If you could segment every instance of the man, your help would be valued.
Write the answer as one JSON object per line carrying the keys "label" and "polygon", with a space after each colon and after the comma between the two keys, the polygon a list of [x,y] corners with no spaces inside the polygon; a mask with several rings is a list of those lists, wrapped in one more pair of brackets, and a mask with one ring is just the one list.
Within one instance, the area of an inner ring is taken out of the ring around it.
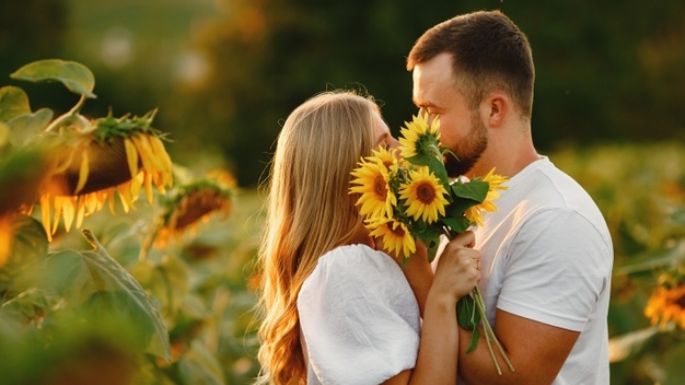
{"label": "man", "polygon": [[[464,353],[472,335],[460,329],[459,378],[470,384],[589,384],[609,384],[607,316],[613,252],[610,236],[601,213],[586,192],[547,158],[536,154],[531,135],[531,121],[534,75],[532,55],[527,38],[511,20],[499,11],[472,13],[455,17],[431,28],[420,37],[408,56],[407,69],[413,71],[413,96],[415,104],[440,120],[442,143],[457,155],[447,159],[448,169],[455,175],[482,176],[492,169],[510,178],[508,188],[497,202],[498,210],[485,216],[485,225],[475,230],[475,250],[480,251],[482,276],[479,285],[483,293],[489,319],[516,370],[511,373],[500,358],[503,375],[498,376],[482,336],[474,353]],[[446,252],[457,252],[470,243],[463,236],[447,245]]]}

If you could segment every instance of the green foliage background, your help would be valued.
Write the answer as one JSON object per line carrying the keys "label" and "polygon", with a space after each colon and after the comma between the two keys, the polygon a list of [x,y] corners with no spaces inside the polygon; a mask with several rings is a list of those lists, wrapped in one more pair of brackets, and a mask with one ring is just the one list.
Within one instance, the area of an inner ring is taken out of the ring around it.
{"label": "green foliage background", "polygon": [[[291,109],[316,92],[339,87],[362,89],[378,98],[389,125],[395,130],[416,111],[411,103],[411,76],[404,68],[405,57],[414,40],[427,28],[455,14],[478,9],[502,8],[527,34],[533,47],[537,71],[533,129],[537,147],[587,188],[607,218],[615,244],[616,256],[610,315],[610,337],[621,336],[650,327],[642,311],[660,272],[680,265],[685,258],[685,111],[680,107],[685,81],[685,3],[675,0],[648,3],[632,0],[617,2],[532,1],[435,1],[431,2],[374,0],[331,1],[295,0],[28,0],[0,2],[0,85],[18,84],[5,76],[26,62],[49,57],[63,57],[87,64],[97,76],[96,100],[89,103],[83,113],[102,117],[112,105],[116,116],[128,112],[140,115],[153,108],[161,108],[155,126],[172,133],[169,149],[175,161],[198,168],[226,161],[245,188],[229,219],[216,218],[163,254],[152,255],[148,264],[139,264],[140,231],[160,207],[141,207],[131,214],[112,217],[104,213],[86,222],[111,256],[133,274],[160,307],[179,358],[171,367],[160,365],[151,357],[131,356],[138,331],[132,322],[115,318],[81,324],[68,317],[53,319],[46,328],[18,334],[10,319],[17,311],[37,322],[60,302],[34,291],[0,310],[0,357],[0,383],[20,383],[14,377],[30,382],[36,368],[100,367],[97,360],[83,361],[83,357],[106,357],[107,367],[134,373],[139,384],[248,384],[258,370],[252,309],[256,296],[248,287],[261,227],[263,196],[253,189],[268,162],[280,125]],[[678,384],[684,377],[683,331],[659,333],[632,346],[627,359],[612,365],[612,384]],[[63,113],[75,103],[76,98],[60,87],[21,84],[31,96],[32,109],[49,106]],[[50,248],[82,250],[89,246],[77,232],[62,237]],[[34,341],[53,341],[43,350]]]}

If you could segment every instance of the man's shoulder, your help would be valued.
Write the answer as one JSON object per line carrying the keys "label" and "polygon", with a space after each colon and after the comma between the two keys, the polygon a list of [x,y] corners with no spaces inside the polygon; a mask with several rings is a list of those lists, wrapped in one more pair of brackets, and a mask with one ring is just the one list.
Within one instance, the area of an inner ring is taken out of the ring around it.
{"label": "man's shoulder", "polygon": [[589,228],[596,232],[607,244],[611,243],[608,227],[601,212],[592,198],[581,185],[570,176],[558,168],[550,160],[542,163],[529,173],[524,181],[518,185],[514,204],[511,211],[519,217],[518,226],[531,228],[538,224],[544,227],[547,221],[556,217],[562,217],[569,218],[575,225]]}

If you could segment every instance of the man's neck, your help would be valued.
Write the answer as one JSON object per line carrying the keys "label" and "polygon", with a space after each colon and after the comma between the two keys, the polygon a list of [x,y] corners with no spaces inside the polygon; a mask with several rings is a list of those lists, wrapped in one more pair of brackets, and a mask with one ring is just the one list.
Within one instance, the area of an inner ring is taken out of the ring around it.
{"label": "man's neck", "polygon": [[474,167],[468,174],[469,177],[481,176],[486,174],[495,167],[496,173],[510,178],[517,174],[526,167],[540,158],[540,156],[536,151],[529,135],[510,135],[489,139],[488,147]]}

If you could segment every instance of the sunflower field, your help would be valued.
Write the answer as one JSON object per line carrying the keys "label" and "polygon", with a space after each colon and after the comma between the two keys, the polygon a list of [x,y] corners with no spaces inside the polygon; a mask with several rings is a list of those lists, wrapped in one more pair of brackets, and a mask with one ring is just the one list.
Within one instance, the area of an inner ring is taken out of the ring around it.
{"label": "sunflower field", "polygon": [[[93,117],[81,115],[82,107],[95,97],[93,72],[77,62],[44,59],[19,68],[10,76],[19,81],[43,83],[34,87],[65,87],[79,99],[69,111],[57,117],[49,108],[32,109],[29,96],[20,86],[0,87],[0,358],[0,384],[139,384],[192,385],[251,384],[258,371],[256,329],[259,323],[255,310],[258,286],[254,263],[262,230],[264,195],[255,189],[239,189],[230,173],[199,154],[184,159],[196,159],[192,164],[179,164],[173,159],[174,138],[155,126],[155,110],[140,116],[129,115]],[[685,376],[685,148],[676,142],[638,145],[619,144],[561,148],[549,154],[554,163],[578,180],[596,200],[610,227],[616,250],[609,322],[612,384],[680,384]]]}

